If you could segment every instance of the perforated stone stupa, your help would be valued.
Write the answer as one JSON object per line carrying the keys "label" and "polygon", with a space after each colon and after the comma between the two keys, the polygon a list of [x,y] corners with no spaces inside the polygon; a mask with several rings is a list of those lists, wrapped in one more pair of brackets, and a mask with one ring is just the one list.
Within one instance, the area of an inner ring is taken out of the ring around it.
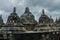
{"label": "perforated stone stupa", "polygon": [[16,7],[14,7],[13,11],[9,16],[7,20],[7,25],[13,26],[11,25],[17,26],[21,25],[19,16],[17,15],[16,11]]}
{"label": "perforated stone stupa", "polygon": [[36,24],[36,21],[34,16],[30,11],[28,7],[27,8],[26,6],[25,11],[23,15],[21,15],[20,20],[23,24]]}

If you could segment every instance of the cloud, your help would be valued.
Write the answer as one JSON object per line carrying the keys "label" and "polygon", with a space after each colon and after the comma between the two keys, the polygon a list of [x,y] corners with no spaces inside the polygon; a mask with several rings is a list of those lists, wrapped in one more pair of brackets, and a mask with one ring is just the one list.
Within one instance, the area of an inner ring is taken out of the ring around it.
{"label": "cloud", "polygon": [[4,22],[5,24],[9,15],[9,12],[6,12],[2,10],[0,10],[0,16],[1,14]]}
{"label": "cloud", "polygon": [[[53,16],[51,17],[55,19],[56,17],[60,17],[60,0],[0,0],[0,14],[4,15],[3,16],[4,22],[8,19],[7,18],[12,11],[13,11],[13,7],[16,6],[17,10],[17,14],[20,16],[24,13],[25,9],[26,6],[27,8],[27,5],[30,9],[30,10],[35,17],[36,20],[38,20],[41,14],[41,10],[44,9],[45,9],[46,15],[51,16]],[[5,18],[5,19],[4,20],[4,18]]]}

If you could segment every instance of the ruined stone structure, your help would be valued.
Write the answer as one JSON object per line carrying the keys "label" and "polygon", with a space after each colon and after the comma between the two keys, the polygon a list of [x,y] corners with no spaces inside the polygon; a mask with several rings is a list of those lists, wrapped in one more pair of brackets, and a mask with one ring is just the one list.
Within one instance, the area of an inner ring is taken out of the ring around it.
{"label": "ruined stone structure", "polygon": [[3,24],[2,14],[1,16],[0,14],[0,24]]}
{"label": "ruined stone structure", "polygon": [[[2,16],[0,15],[0,35],[1,37],[0,38],[2,40],[5,39],[5,40],[31,40],[32,39],[32,40],[52,40],[52,39],[55,40],[58,39],[59,40],[59,37],[60,37],[60,32],[59,31],[60,30],[60,18],[55,20],[55,21],[52,19],[51,15],[50,17],[46,15],[44,9],[42,9],[42,13],[41,16],[39,18],[38,22],[35,20],[35,18],[32,12],[30,12],[29,8],[27,7],[25,8],[25,12],[19,18],[18,14],[16,13],[16,7],[13,8],[13,12],[8,16],[7,22],[5,23],[3,22]],[[59,35],[58,38],[56,37],[57,35]],[[28,36],[27,35],[29,35],[29,38],[27,39]],[[52,36],[52,35],[56,35],[56,36]],[[35,37],[37,37],[36,39]],[[37,34],[35,35],[35,34]],[[23,38],[25,38],[23,39]],[[40,34],[41,34],[41,35]],[[50,38],[49,37],[50,37]],[[35,38],[35,39],[34,38]],[[48,38],[49,38],[49,39]],[[55,38],[55,39],[54,39]]]}
{"label": "ruined stone structure", "polygon": [[[55,23],[51,16],[50,17],[49,16],[45,14],[45,12],[44,9],[42,9],[42,13],[41,16],[39,17],[39,20],[38,20],[39,22],[36,21],[35,18],[32,12],[31,13],[28,7],[25,8],[25,12],[19,17],[18,14],[16,13],[16,7],[13,8],[13,12],[8,16],[7,22],[5,23],[3,22],[2,16],[0,16],[0,25],[1,25],[1,27],[19,27],[21,29],[21,28],[24,28],[26,31],[34,31],[39,29],[40,31],[41,27],[44,29],[45,28],[47,29],[48,28],[48,29],[56,29],[56,26],[59,26],[60,23],[60,18],[59,19],[56,19]],[[57,25],[55,26],[55,25]],[[45,27],[45,26],[47,26]],[[13,29],[15,29],[13,28]],[[17,29],[18,29],[18,28]]]}
{"label": "ruined stone structure", "polygon": [[39,19],[39,23],[53,23],[53,19],[51,17],[49,18],[45,13],[44,9],[42,9],[42,13],[40,18]]}
{"label": "ruined stone structure", "polygon": [[26,6],[25,11],[23,15],[21,15],[20,20],[23,25],[27,27],[24,27],[28,30],[33,30],[37,23],[37,21],[36,21],[34,16],[30,11],[28,7],[27,8]]}
{"label": "ruined stone structure", "polygon": [[7,23],[6,24],[10,26],[16,25],[15,26],[21,25],[20,24],[19,25],[20,21],[19,17],[16,12],[16,7],[14,7],[13,11],[10,15],[7,20]]}
{"label": "ruined stone structure", "polygon": [[3,18],[2,20],[2,15],[0,15],[0,26],[4,25]]}

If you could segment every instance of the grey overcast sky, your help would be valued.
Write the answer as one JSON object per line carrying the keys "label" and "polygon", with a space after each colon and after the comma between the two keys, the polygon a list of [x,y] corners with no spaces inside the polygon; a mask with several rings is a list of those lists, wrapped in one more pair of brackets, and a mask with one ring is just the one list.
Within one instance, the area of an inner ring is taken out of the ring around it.
{"label": "grey overcast sky", "polygon": [[36,20],[38,20],[41,14],[41,10],[44,9],[45,9],[45,11],[46,15],[51,16],[52,16],[52,17],[55,21],[56,16],[57,18],[60,17],[60,7],[59,3],[60,5],[60,0],[0,0],[0,13],[2,16],[5,23],[7,19],[7,18],[10,14],[11,13],[12,13],[14,5],[17,9],[18,10],[16,10],[18,15],[20,16],[24,13],[25,7],[29,7],[29,8],[32,13],[33,14],[34,14]]}

